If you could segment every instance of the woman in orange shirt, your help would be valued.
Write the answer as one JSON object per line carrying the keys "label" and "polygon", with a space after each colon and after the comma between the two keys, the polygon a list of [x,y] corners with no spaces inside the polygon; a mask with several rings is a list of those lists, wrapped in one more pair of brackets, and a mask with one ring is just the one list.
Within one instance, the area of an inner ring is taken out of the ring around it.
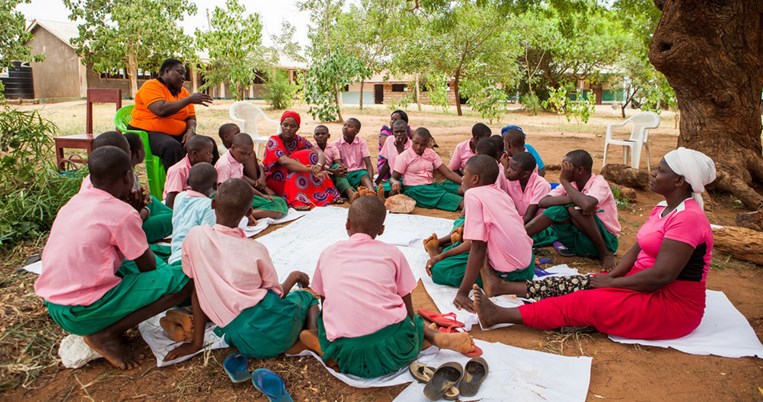
{"label": "woman in orange shirt", "polygon": [[135,103],[129,128],[139,129],[148,132],[150,148],[152,153],[160,157],[166,170],[183,158],[186,153],[183,145],[187,139],[196,134],[196,117],[194,105],[208,106],[212,102],[212,98],[207,94],[199,93],[190,94],[182,85],[185,79],[186,69],[182,62],[173,58],[168,58],[162,63],[158,78],[146,81],[135,96]]}

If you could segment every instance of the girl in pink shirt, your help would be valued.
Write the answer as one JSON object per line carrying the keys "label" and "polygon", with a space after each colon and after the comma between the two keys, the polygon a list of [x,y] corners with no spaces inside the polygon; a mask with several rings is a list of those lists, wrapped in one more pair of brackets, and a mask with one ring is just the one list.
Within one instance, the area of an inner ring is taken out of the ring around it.
{"label": "girl in pink shirt", "polygon": [[[636,244],[625,254],[614,270],[607,274],[558,278],[551,277],[516,289],[517,296],[543,300],[516,308],[501,308],[491,303],[482,291],[476,288],[474,305],[483,325],[490,326],[500,323],[519,323],[535,328],[546,330],[567,326],[591,326],[605,334],[636,339],[673,339],[688,335],[701,323],[705,306],[705,283],[712,256],[713,237],[709,222],[702,208],[701,191],[715,179],[715,166],[712,160],[700,152],[680,148],[667,154],[653,173],[650,183],[651,190],[663,196],[665,200],[656,206],[645,223],[638,231]],[[490,295],[490,287],[487,280],[485,290]]]}
{"label": "girl in pink shirt", "polygon": [[383,231],[386,210],[382,201],[372,196],[361,196],[350,206],[346,227],[350,236],[349,240],[338,242],[322,252],[310,287],[321,296],[323,310],[317,321],[317,331],[304,330],[299,339],[309,348],[322,355],[323,361],[334,362],[338,367],[338,371],[366,378],[373,378],[395,372],[413,362],[426,341],[439,347],[470,354],[478,353],[468,333],[445,334],[424,326],[422,318],[413,312],[411,293],[417,284],[402,252],[394,246],[375,240]]}
{"label": "girl in pink shirt", "polygon": [[386,141],[382,147],[379,154],[380,166],[379,174],[375,182],[377,186],[382,184],[385,192],[389,192],[391,189],[389,181],[384,181],[384,179],[389,178],[398,156],[405,151],[411,148],[412,141],[408,138],[409,128],[406,122],[402,120],[397,120],[392,125],[392,130],[394,137],[394,141]]}
{"label": "girl in pink shirt", "polygon": [[[402,193],[416,200],[418,208],[433,208],[451,211],[455,211],[463,208],[463,197],[446,188],[442,183],[434,183],[433,178],[434,169],[438,171],[454,183],[461,184],[461,177],[445,166],[440,158],[433,150],[428,147],[432,137],[428,129],[421,127],[414,131],[411,148],[405,151],[398,156],[392,175],[390,195]],[[404,178],[405,186],[400,180]]]}

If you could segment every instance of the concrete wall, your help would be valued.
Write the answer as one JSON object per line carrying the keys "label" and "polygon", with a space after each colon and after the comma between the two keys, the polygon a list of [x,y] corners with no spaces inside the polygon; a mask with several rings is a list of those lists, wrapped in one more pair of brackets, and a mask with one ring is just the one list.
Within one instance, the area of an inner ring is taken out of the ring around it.
{"label": "concrete wall", "polygon": [[[412,103],[415,103],[415,94],[412,92],[416,89],[410,86],[406,86],[407,90],[402,92],[393,91],[392,88],[393,83],[387,82],[381,83],[365,83],[364,90],[368,86],[371,94],[370,99],[367,103],[365,96],[364,99],[364,103],[373,104],[374,102],[374,85],[383,85],[383,104],[391,104],[410,94],[410,98],[412,99]],[[422,104],[429,104],[431,99],[428,92],[420,91],[419,95]],[[455,105],[455,94],[452,90],[447,92],[448,100],[450,105]],[[395,82],[396,85],[403,84]]]}
{"label": "concrete wall", "polygon": [[79,59],[74,49],[38,25],[33,31],[33,37],[29,42],[33,54],[42,54],[46,57],[42,62],[30,63],[33,71],[35,98],[78,98],[86,96],[81,74]]}

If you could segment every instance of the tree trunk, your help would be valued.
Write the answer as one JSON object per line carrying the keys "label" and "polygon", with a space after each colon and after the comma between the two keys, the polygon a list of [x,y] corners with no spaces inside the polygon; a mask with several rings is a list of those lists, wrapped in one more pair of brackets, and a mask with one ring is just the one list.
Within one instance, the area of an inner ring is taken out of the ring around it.
{"label": "tree trunk", "polygon": [[341,112],[341,107],[339,89],[336,84],[335,86],[334,84],[334,97],[338,120],[339,124],[344,122]]}
{"label": "tree trunk", "polygon": [[419,73],[415,73],[415,87],[416,85],[415,94],[415,99],[417,104],[418,110],[420,113],[422,111],[420,95],[420,82]]}
{"label": "tree trunk", "polygon": [[134,54],[129,54],[128,57],[127,74],[130,80],[130,93],[132,98],[134,99],[138,91],[137,76],[138,65],[137,60],[137,56]]}
{"label": "tree trunk", "polygon": [[365,80],[363,78],[360,83],[360,89],[359,106],[360,110],[363,110],[363,89]]}
{"label": "tree trunk", "polygon": [[455,75],[454,82],[454,89],[455,101],[457,110],[457,114],[458,116],[462,116],[462,112],[460,100],[459,86],[460,80],[460,71],[457,71]]}
{"label": "tree trunk", "polygon": [[763,243],[763,232],[759,232],[754,230],[736,226],[723,226],[725,227],[713,230],[714,240],[714,258],[717,253],[724,253],[732,256],[740,260],[752,262],[759,265],[763,265],[763,248],[759,246]]}
{"label": "tree trunk", "polygon": [[752,186],[763,181],[763,161],[761,141],[761,109],[760,96],[763,83],[763,2],[758,0],[707,1],[703,0],[655,0],[655,5],[663,11],[650,47],[649,58],[656,69],[664,74],[675,91],[681,116],[678,145],[698,150],[714,159],[718,172],[715,188],[733,193],[748,209],[760,209],[763,205],[763,198]]}

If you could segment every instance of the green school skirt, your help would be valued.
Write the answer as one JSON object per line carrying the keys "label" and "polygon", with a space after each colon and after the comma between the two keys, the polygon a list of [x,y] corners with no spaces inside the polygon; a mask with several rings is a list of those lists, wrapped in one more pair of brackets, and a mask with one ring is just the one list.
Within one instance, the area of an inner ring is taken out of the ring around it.
{"label": "green school skirt", "polygon": [[160,200],[153,196],[151,196],[152,202],[148,203],[146,206],[149,211],[149,216],[147,220],[143,222],[142,227],[143,230],[146,235],[148,243],[153,243],[172,235],[172,216],[173,210],[161,202]]}
{"label": "green school skirt", "polygon": [[461,186],[458,184],[448,179],[446,179],[441,183],[445,189],[449,192],[454,194],[458,194],[458,192]]}
{"label": "green school skirt", "polygon": [[[596,258],[600,257],[598,251],[591,240],[572,223],[560,223],[570,219],[570,215],[567,207],[574,204],[570,204],[565,206],[553,206],[546,209],[543,214],[549,217],[554,223],[552,226],[560,242],[570,249],[577,255],[583,257]],[[594,216],[595,221],[607,249],[613,253],[617,250],[619,242],[617,236],[607,231],[598,216]]]}
{"label": "green school skirt", "polygon": [[67,332],[78,335],[85,336],[94,334],[121,320],[128,315],[148,305],[167,295],[180,292],[190,279],[182,271],[179,266],[173,267],[157,258],[157,269],[147,272],[127,274],[123,276],[119,284],[110,290],[99,300],[88,306],[68,306],[45,302],[49,314],[54,321]]}
{"label": "green school skirt", "polygon": [[310,307],[318,304],[317,299],[307,291],[290,291],[285,298],[281,298],[275,293],[269,290],[264,299],[256,305],[244,310],[232,321],[225,327],[218,327],[214,332],[219,336],[225,336],[226,342],[238,348],[239,352],[248,357],[263,359],[275,357],[283,353],[295,343],[305,326],[305,320]]}
{"label": "green school skirt", "polygon": [[[460,281],[455,285],[452,284],[451,276],[450,272],[454,269],[464,271],[470,253],[466,252],[460,254],[448,257],[434,264],[431,269],[433,281],[438,284],[457,287],[460,286]],[[454,221],[451,233],[459,227],[464,225],[465,221],[465,217],[460,217]],[[449,251],[463,243],[464,242],[455,242],[443,249],[443,252]],[[462,271],[461,278],[464,275]]]}
{"label": "green school skirt", "polygon": [[558,240],[556,233],[553,227],[547,227],[547,228],[531,237],[533,241],[533,248],[546,247],[551,246],[554,242]]}
{"label": "green school skirt", "polygon": [[[454,287],[460,287],[464,277],[469,253],[465,253],[449,257],[435,264],[431,269],[433,282],[442,285]],[[530,264],[525,269],[517,270],[508,273],[494,270],[494,271],[504,282],[521,282],[533,279],[535,272],[535,257],[533,254]],[[479,274],[475,282],[480,287],[484,287]]]}
{"label": "green school skirt", "polygon": [[263,197],[255,195],[252,204],[252,208],[261,210],[278,212],[285,216],[288,212],[288,206],[286,202],[282,197],[278,196],[273,196],[273,200],[271,202]]}
{"label": "green school skirt", "polygon": [[[332,174],[332,180],[339,193],[342,194],[346,191],[352,187],[348,179],[347,175],[340,177]],[[330,169],[335,169],[339,168],[340,164],[333,164]]]}
{"label": "green school skirt", "polygon": [[408,365],[417,358],[423,345],[424,337],[424,320],[416,314],[412,320],[407,316],[401,322],[387,326],[371,334],[354,338],[339,338],[330,343],[327,338],[321,313],[318,318],[318,335],[324,361],[332,359],[337,363],[340,372],[350,374],[364,378],[374,378],[395,372]]}
{"label": "green school skirt", "polygon": [[439,209],[449,211],[457,211],[463,199],[463,197],[448,191],[440,182],[427,185],[411,186],[404,186],[404,194],[414,199],[417,203],[417,207],[432,209]]}
{"label": "green school skirt", "polygon": [[369,172],[365,169],[362,169],[354,171],[348,172],[346,177],[349,183],[353,189],[357,190],[358,186],[362,184],[361,180],[363,176],[367,176],[370,178]]}

